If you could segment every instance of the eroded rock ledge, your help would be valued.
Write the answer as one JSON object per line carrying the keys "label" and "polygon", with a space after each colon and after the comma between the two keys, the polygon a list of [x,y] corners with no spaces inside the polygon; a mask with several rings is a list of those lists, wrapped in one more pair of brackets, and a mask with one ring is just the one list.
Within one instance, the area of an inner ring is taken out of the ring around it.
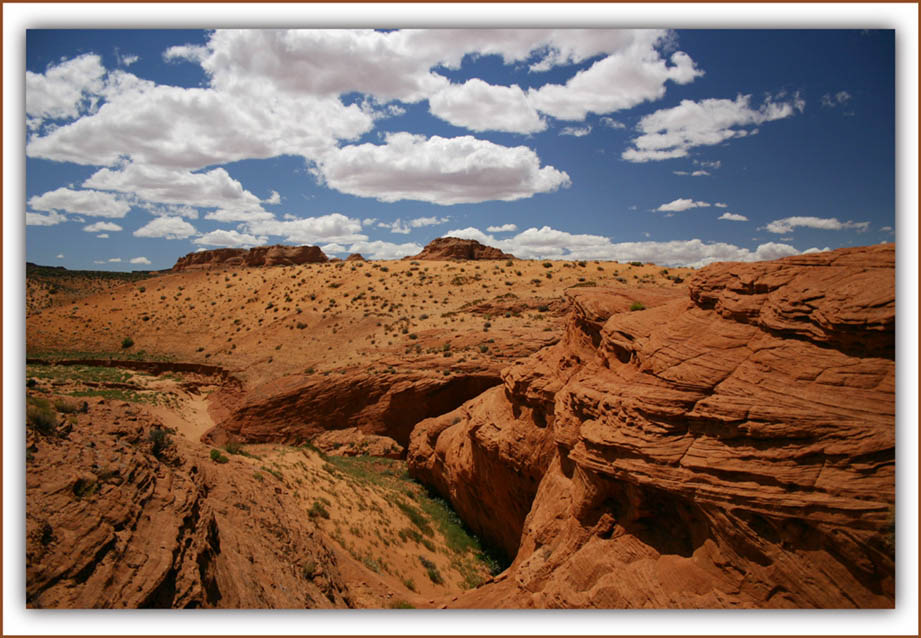
{"label": "eroded rock ledge", "polygon": [[446,495],[472,528],[516,558],[511,567],[493,583],[461,597],[457,605],[473,607],[741,607],[892,607],[894,603],[894,289],[894,245],[834,251],[756,264],[717,264],[704,268],[689,283],[690,297],[647,299],[643,311],[629,312],[620,289],[572,290],[573,310],[564,340],[504,370],[502,383],[446,415],[422,421],[413,431],[408,456],[413,473]]}
{"label": "eroded rock ledge", "polygon": [[297,246],[273,245],[255,247],[250,249],[234,248],[223,248],[190,253],[178,259],[172,270],[177,272],[187,270],[206,269],[214,267],[233,266],[259,266],[298,265],[308,263],[326,263],[329,259],[318,246]]}

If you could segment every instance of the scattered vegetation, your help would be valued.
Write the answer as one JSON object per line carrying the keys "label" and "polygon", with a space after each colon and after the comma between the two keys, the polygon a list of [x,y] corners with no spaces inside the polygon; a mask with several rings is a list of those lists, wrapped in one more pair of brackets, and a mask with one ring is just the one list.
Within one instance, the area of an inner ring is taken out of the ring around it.
{"label": "scattered vegetation", "polygon": [[315,500],[312,505],[308,511],[308,515],[310,518],[314,518],[321,517],[319,518],[329,519],[330,515],[324,504],[317,500]]}
{"label": "scattered vegetation", "polygon": [[173,443],[171,435],[175,434],[175,430],[171,428],[152,427],[149,433],[148,438],[152,445],[151,452],[156,458],[161,458],[163,454]]}
{"label": "scattered vegetation", "polygon": [[45,435],[52,435],[56,432],[57,422],[57,418],[54,410],[50,402],[46,399],[38,397],[28,397],[26,409],[26,422],[28,426]]}

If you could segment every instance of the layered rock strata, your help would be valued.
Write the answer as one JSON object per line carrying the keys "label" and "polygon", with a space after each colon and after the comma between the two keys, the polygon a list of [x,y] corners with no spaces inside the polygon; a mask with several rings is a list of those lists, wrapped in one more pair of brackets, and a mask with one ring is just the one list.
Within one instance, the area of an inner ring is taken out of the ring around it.
{"label": "layered rock strata", "polygon": [[227,266],[247,266],[252,267],[261,266],[298,265],[308,263],[325,263],[329,260],[318,246],[296,246],[274,245],[256,247],[251,249],[225,248],[190,253],[180,258],[173,267],[172,271],[197,270]]}
{"label": "layered rock strata", "polygon": [[894,249],[892,245],[834,251],[754,264],[717,264],[704,268],[689,282],[689,295],[630,311],[614,289],[573,290],[573,311],[564,340],[503,371],[503,383],[446,415],[421,422],[412,434],[408,456],[412,474],[438,487],[477,533],[515,557],[511,567],[494,582],[460,598],[459,606],[562,607],[892,607],[894,603],[894,319]]}
{"label": "layered rock strata", "polygon": [[253,476],[249,466],[234,458],[221,466],[207,457],[207,450],[176,436],[128,404],[100,400],[46,434],[30,430],[27,439],[26,504],[26,603],[29,608],[324,608],[348,606],[348,593],[333,551],[312,521],[296,514],[299,508],[293,497],[279,489],[269,490]]}

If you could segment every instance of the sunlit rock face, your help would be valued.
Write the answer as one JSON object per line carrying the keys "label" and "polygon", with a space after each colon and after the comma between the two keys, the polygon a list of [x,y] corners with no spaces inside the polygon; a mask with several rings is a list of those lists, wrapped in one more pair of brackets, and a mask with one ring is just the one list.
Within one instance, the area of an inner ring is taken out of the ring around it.
{"label": "sunlit rock face", "polygon": [[408,456],[414,474],[438,488],[483,538],[515,557],[511,568],[493,582],[457,601],[463,606],[564,607],[886,607],[894,606],[895,306],[894,246],[840,250],[758,263],[720,263],[703,268],[689,283],[689,295],[643,299],[639,305],[605,289],[572,291],[573,311],[563,340],[504,370],[503,383],[446,415],[421,422],[413,432]]}

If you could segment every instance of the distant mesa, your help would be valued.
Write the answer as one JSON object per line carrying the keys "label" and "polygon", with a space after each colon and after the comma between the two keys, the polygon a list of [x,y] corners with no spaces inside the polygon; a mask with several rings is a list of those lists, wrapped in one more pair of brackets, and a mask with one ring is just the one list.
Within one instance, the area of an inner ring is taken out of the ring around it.
{"label": "distant mesa", "polygon": [[516,259],[513,255],[505,253],[496,248],[484,245],[475,240],[450,237],[442,237],[432,240],[419,254],[403,259],[424,260],[448,260],[452,259],[467,260],[487,260]]}
{"label": "distant mesa", "polygon": [[271,246],[262,246],[249,249],[235,248],[223,248],[190,253],[178,259],[172,270],[176,271],[193,270],[236,265],[253,266],[297,265],[308,263],[325,263],[330,261],[318,246],[295,246],[273,245]]}
{"label": "distant mesa", "polygon": [[346,261],[368,261],[359,253],[351,253],[346,259]]}

